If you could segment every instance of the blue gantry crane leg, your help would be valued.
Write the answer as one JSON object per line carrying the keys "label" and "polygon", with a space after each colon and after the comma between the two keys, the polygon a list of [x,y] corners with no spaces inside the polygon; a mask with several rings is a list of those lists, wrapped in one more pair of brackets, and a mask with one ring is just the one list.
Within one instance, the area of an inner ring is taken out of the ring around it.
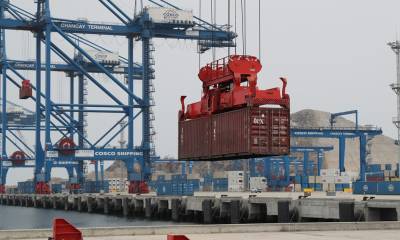
{"label": "blue gantry crane leg", "polygon": [[[359,123],[358,120],[359,119],[358,114],[358,110],[350,110],[352,111],[347,111],[335,113],[332,113],[330,117],[330,122],[331,128],[333,128],[336,122],[336,120],[339,116],[354,115],[355,117],[355,125],[354,129],[357,130],[358,130]],[[340,148],[339,155],[339,168],[340,172],[345,172],[345,165],[344,165],[346,141],[346,137],[345,136],[341,136],[338,138],[339,142],[339,150]]]}
{"label": "blue gantry crane leg", "polygon": [[[0,167],[1,180],[0,187],[0,193],[4,193],[5,189],[5,185],[6,173],[3,169],[3,159],[7,159],[6,144],[6,139],[7,133],[6,135],[7,127],[7,118],[5,113],[7,112],[6,105],[7,107],[7,98],[6,94],[7,94],[6,88],[7,90],[6,71],[6,59],[7,59],[5,47],[5,33],[3,30],[0,34],[0,45],[2,67],[1,69],[2,71],[2,85],[1,83],[2,89],[1,95],[2,99],[2,128],[1,149],[1,153],[2,157]],[[4,18],[5,14],[5,10],[4,6],[0,6],[0,18]]]}
{"label": "blue gantry crane leg", "polygon": [[[310,153],[317,153],[317,172],[319,176],[323,158],[325,152],[334,150],[333,146],[317,147],[319,146],[291,146],[290,153],[299,153],[303,154],[302,163],[303,166],[302,179],[301,183],[303,188],[308,187],[308,178],[311,173],[309,169],[314,169],[314,166],[311,167],[310,157]],[[279,186],[281,187],[289,185],[290,181],[290,167],[291,163],[294,163],[295,171],[295,176],[298,172],[299,163],[300,163],[299,159],[295,157],[285,156],[279,156],[277,157],[272,157],[264,158],[264,175],[267,179],[267,182],[272,179],[271,170],[272,165],[278,165],[280,164],[284,166],[284,181],[279,181]]]}

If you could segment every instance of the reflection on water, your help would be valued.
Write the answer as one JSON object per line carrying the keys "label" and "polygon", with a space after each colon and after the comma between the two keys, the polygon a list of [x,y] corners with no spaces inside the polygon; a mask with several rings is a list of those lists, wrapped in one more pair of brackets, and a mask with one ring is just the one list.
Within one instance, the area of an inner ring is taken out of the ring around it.
{"label": "reflection on water", "polygon": [[176,223],[161,221],[148,221],[141,219],[128,219],[122,217],[98,214],[81,213],[72,211],[68,211],[47,209],[30,208],[9,206],[4,206],[0,205],[0,230],[9,229],[36,229],[51,228],[53,218],[64,218],[73,224],[78,227],[96,227],[131,226],[143,226],[166,225],[171,225]]}

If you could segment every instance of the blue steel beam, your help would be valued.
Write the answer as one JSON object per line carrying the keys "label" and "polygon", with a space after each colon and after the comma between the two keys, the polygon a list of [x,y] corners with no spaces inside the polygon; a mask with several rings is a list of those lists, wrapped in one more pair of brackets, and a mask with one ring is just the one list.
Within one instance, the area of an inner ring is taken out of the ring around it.
{"label": "blue steel beam", "polygon": [[355,128],[358,129],[358,110],[353,110],[349,111],[335,113],[332,113],[330,117],[330,121],[331,127],[333,127],[335,122],[336,122],[335,119],[340,116],[350,115],[354,114],[355,116]]}
{"label": "blue steel beam", "polygon": [[[128,36],[130,35],[135,36],[140,36],[142,32],[142,23],[135,23],[128,25],[102,24],[90,23],[83,21],[64,20],[58,19],[53,19],[52,21],[56,27],[66,33],[92,34],[97,35]],[[183,25],[163,24],[156,24],[158,27],[153,30],[152,37],[156,38],[171,39],[196,40],[211,40],[216,42],[219,41],[224,41],[230,44],[228,46],[234,46],[233,40],[237,37],[235,33],[221,30],[217,30],[193,29],[194,30],[180,29]],[[32,21],[31,22],[12,19],[2,19],[0,22],[0,28],[4,29],[34,31],[37,29],[42,27],[42,25]],[[53,33],[58,30],[52,29]]]}
{"label": "blue steel beam", "polygon": [[99,0],[100,3],[104,6],[116,17],[122,22],[127,25],[128,24],[131,22],[131,19],[117,6],[111,1],[109,0]]}
{"label": "blue steel beam", "polygon": [[[104,74],[108,77],[122,90],[131,97],[138,103],[141,104],[143,100],[138,97],[132,92],[130,92],[128,88],[111,74],[107,69],[96,61],[95,61],[93,57],[91,56],[81,48],[67,35],[59,28],[53,25],[57,33],[61,36],[69,43],[78,51],[84,56],[93,64],[101,70],[103,74]],[[51,43],[52,42],[47,43],[50,45]],[[53,43],[52,46],[56,46]],[[48,38],[46,38],[47,42]]]}
{"label": "blue steel beam", "polygon": [[374,129],[370,128],[357,128],[359,129],[351,128],[327,128],[323,127],[319,128],[318,127],[314,128],[291,128],[290,133],[291,133],[291,137],[297,137],[320,138],[337,138],[343,136],[341,137],[352,138],[356,138],[364,134],[368,134],[367,135],[372,137],[377,136],[382,134],[382,129],[378,128]]}
{"label": "blue steel beam", "polygon": [[[17,60],[7,60],[8,66],[12,67],[17,70],[36,70],[36,65],[35,61],[31,61],[25,60],[27,61]],[[53,72],[79,72],[80,69],[70,64],[60,63],[52,63],[50,66]],[[107,70],[114,74],[128,74],[128,67],[124,66],[118,66],[112,67],[104,66]],[[135,66],[133,70],[134,73],[133,78],[136,80],[142,80],[142,66]],[[81,67],[87,72],[92,73],[103,73],[100,69],[94,66],[90,65],[85,65]],[[41,70],[44,71],[45,69],[45,64],[41,64]]]}

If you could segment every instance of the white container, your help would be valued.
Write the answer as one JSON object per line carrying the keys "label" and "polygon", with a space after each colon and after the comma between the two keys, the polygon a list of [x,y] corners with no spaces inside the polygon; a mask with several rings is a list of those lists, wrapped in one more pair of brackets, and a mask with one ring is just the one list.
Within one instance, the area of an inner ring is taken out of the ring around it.
{"label": "white container", "polygon": [[321,183],[321,178],[323,177],[319,176],[309,176],[308,181],[309,179],[309,183],[313,184],[315,183],[319,183],[317,184]]}
{"label": "white container", "polygon": [[321,176],[321,183],[335,183],[335,176]]}
{"label": "white container", "polygon": [[331,168],[329,169],[321,169],[320,174],[322,176],[339,176],[340,174],[340,170],[338,169]]}
{"label": "white container", "polygon": [[267,186],[267,182],[265,177],[251,177],[250,180],[250,189],[258,189],[265,190]]}
{"label": "white container", "polygon": [[181,10],[170,8],[149,7],[144,10],[148,13],[148,14],[151,20],[155,23],[167,23],[182,24],[191,25],[194,23],[193,18],[193,12],[191,11],[185,10]]}
{"label": "white container", "polygon": [[[110,52],[112,53],[105,51],[89,50],[85,51],[89,54],[89,56],[99,63],[101,64],[108,65],[118,65],[120,64],[119,55],[117,52]],[[87,58],[85,57],[83,58],[84,62],[91,63],[91,61]]]}
{"label": "white container", "polygon": [[321,169],[320,172],[320,176],[327,176],[328,174],[328,170],[326,169]]}
{"label": "white container", "polygon": [[234,186],[229,186],[228,189],[229,192],[242,192],[244,191],[244,187],[242,186],[236,185],[232,185]]}
{"label": "white container", "polygon": [[228,177],[228,191],[230,191],[239,192],[244,190],[244,183],[245,185],[244,176],[244,172],[242,171],[229,171],[228,173],[227,171]]}
{"label": "white container", "polygon": [[340,183],[338,184],[342,183],[347,184],[351,182],[351,180],[350,176],[336,176],[335,179],[335,183]]}

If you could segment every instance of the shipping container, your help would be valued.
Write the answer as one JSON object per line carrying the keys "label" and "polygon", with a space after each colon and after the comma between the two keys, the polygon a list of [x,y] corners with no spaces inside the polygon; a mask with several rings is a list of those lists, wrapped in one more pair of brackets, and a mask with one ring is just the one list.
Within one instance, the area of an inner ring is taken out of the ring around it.
{"label": "shipping container", "polygon": [[385,164],[385,170],[389,170],[388,171],[392,170],[392,164]]}
{"label": "shipping container", "polygon": [[33,181],[26,181],[24,182],[18,182],[17,184],[18,192],[21,194],[33,194],[35,191],[35,185]]}
{"label": "shipping container", "polygon": [[400,182],[354,182],[353,185],[353,193],[356,194],[365,194],[384,195],[399,195],[400,193]]}
{"label": "shipping container", "polygon": [[99,193],[103,191],[105,193],[107,193],[111,191],[112,189],[112,187],[110,187],[110,183],[107,181],[102,181],[104,182],[98,181],[99,182],[93,181],[86,181],[84,184],[84,192],[87,193]]}
{"label": "shipping container", "polygon": [[381,169],[381,165],[379,164],[370,164],[369,166],[368,164],[367,171],[368,172],[379,172],[383,169]]}
{"label": "shipping container", "polygon": [[250,177],[249,186],[250,184],[250,190],[253,189],[259,189],[263,191],[265,191],[267,186],[267,181],[265,177]]}
{"label": "shipping container", "polygon": [[[88,55],[96,61],[101,64],[108,65],[120,65],[119,54],[116,52],[100,51],[96,50],[87,50]],[[83,60],[84,62],[92,64],[90,63],[92,63],[88,58],[84,57]]]}
{"label": "shipping container", "polygon": [[147,7],[149,8],[145,8],[145,10],[149,16],[150,20],[155,23],[164,23],[162,24],[169,23],[191,25],[195,24],[194,23],[193,18],[193,13],[192,11],[173,9],[175,8],[167,8],[151,7]]}
{"label": "shipping container", "polygon": [[159,182],[158,184],[157,182],[156,188],[156,192],[158,196],[167,195],[172,195],[172,183],[170,182]]}
{"label": "shipping container", "polygon": [[51,184],[51,187],[52,193],[62,193],[63,188],[62,184]]}
{"label": "shipping container", "polygon": [[260,157],[280,155],[288,155],[290,146],[290,114],[289,110],[281,108],[246,107],[235,111],[231,111],[191,120],[179,121],[179,147],[178,151],[180,160],[221,160],[228,159],[230,160],[243,158]]}

